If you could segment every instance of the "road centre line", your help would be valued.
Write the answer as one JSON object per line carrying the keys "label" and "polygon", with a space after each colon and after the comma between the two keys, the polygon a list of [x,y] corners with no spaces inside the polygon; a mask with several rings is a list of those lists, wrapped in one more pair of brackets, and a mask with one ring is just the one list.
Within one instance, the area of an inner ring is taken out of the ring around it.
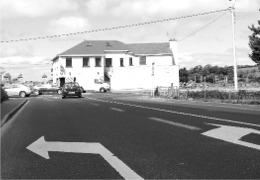
{"label": "road centre line", "polygon": [[180,123],[174,122],[167,120],[162,119],[155,117],[149,117],[148,119],[163,123],[179,127],[184,128],[191,130],[200,130],[202,129],[194,126],[192,126]]}
{"label": "road centre line", "polygon": [[[126,103],[117,102],[116,104],[118,104],[128,106],[140,108],[152,110],[164,112],[175,114],[181,115],[194,117],[199,118],[208,119],[216,121],[219,121],[231,123],[243,125],[253,126],[254,127],[258,127],[259,129],[260,125],[258,124],[250,123],[238,121],[227,119],[220,118],[208,116],[200,115],[196,114],[188,113],[177,111],[163,109],[150,107]],[[86,97],[89,99],[97,101],[104,102],[114,103],[116,102],[109,101],[105,101],[93,98]]]}
{"label": "road centre line", "polygon": [[109,109],[120,112],[124,112],[124,110],[117,108],[110,107],[112,108]]}

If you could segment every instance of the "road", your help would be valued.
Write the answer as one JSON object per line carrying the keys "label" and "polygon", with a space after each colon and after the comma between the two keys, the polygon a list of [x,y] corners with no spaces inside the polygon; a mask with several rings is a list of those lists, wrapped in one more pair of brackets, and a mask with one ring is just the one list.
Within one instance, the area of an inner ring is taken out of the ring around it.
{"label": "road", "polygon": [[28,98],[28,103],[8,122],[1,128],[1,178],[6,179],[130,179],[237,179],[260,179],[260,111],[240,108],[234,108],[173,103],[165,103],[137,100],[122,94],[101,93],[93,94],[88,93],[82,98],[72,98],[62,99],[57,95],[45,95]]}

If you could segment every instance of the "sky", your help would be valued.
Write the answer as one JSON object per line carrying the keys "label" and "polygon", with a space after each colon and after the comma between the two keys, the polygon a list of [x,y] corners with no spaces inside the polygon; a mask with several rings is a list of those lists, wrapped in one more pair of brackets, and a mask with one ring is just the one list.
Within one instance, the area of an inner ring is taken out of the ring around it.
{"label": "sky", "polygon": [[[5,68],[5,73],[9,73],[12,77],[16,77],[22,73],[24,81],[41,81],[43,73],[47,75],[48,79],[52,79],[51,73],[52,59],[58,54],[68,49],[85,40],[117,40],[127,43],[140,43],[167,42],[171,38],[178,40],[179,62],[181,68],[185,67],[188,69],[195,66],[208,64],[220,66],[230,65],[234,65],[233,56],[231,13],[229,11],[211,14],[207,14],[202,16],[197,16],[147,25],[109,31],[82,34],[74,36],[67,37],[5,43],[0,43],[0,67]],[[169,18],[173,18],[229,8],[230,6],[229,0],[115,0],[0,0],[0,37],[1,41],[14,40],[24,38],[32,38],[44,36],[78,32],[143,22]],[[251,51],[248,45],[248,36],[252,34],[248,27],[252,25],[258,26],[258,20],[260,20],[260,0],[236,0],[235,28],[236,60],[238,65],[252,65],[256,64],[247,56]]]}

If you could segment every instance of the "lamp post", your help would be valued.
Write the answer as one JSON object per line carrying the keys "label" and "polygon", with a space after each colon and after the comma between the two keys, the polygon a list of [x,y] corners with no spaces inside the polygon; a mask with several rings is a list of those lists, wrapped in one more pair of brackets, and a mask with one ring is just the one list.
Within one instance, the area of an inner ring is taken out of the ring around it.
{"label": "lamp post", "polygon": [[152,87],[151,96],[154,97],[154,67],[155,63],[153,61],[152,66]]}
{"label": "lamp post", "polygon": [[2,67],[0,67],[0,84],[2,84],[2,76],[5,72],[5,69]]}
{"label": "lamp post", "polygon": [[230,9],[231,14],[232,30],[233,39],[232,37],[233,50],[233,54],[234,66],[234,83],[235,91],[238,91],[238,86],[237,71],[237,66],[236,55],[235,40],[235,6],[236,0],[234,0],[234,2],[233,4],[233,0],[229,0],[230,2],[230,6],[231,4]]}

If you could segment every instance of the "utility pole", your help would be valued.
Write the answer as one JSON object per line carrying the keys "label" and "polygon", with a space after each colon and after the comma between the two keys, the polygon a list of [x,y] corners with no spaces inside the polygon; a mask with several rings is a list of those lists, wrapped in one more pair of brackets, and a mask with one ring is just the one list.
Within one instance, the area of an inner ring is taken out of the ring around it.
{"label": "utility pole", "polygon": [[153,61],[152,66],[152,85],[151,96],[154,97],[154,91],[155,93],[154,88],[154,77],[155,79],[154,74],[155,64]]}
{"label": "utility pole", "polygon": [[232,28],[233,40],[232,38],[233,43],[232,41],[233,47],[233,52],[234,68],[234,83],[235,91],[238,91],[238,86],[237,71],[237,67],[236,54],[235,39],[235,6],[236,0],[234,0],[234,2],[233,4],[233,0],[229,0],[230,2],[230,6],[231,4],[230,8],[232,23]]}

